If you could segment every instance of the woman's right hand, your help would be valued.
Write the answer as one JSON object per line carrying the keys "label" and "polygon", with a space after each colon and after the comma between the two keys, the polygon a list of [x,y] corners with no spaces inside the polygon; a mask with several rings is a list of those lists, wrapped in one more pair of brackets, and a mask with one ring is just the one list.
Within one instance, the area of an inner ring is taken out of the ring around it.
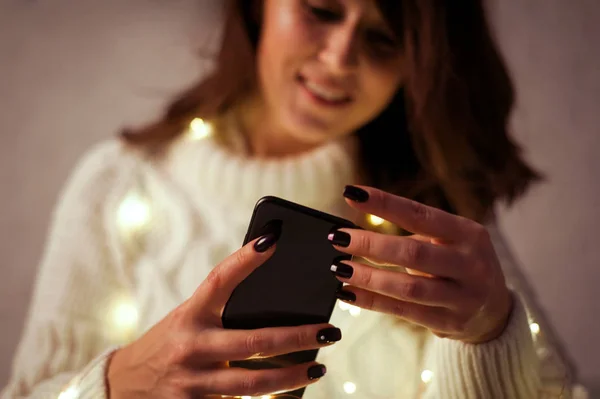
{"label": "woman's right hand", "polygon": [[178,399],[203,398],[213,396],[256,396],[297,389],[315,382],[326,373],[325,366],[313,363],[268,370],[251,370],[229,367],[228,361],[267,357],[324,347],[341,339],[341,332],[330,325],[312,325],[251,330],[228,330],[223,328],[221,318],[223,309],[235,287],[274,253],[276,236],[268,235],[251,242],[227,258],[216,267],[190,298],[174,310],[139,339],[114,353],[108,365],[107,376],[110,398]]}

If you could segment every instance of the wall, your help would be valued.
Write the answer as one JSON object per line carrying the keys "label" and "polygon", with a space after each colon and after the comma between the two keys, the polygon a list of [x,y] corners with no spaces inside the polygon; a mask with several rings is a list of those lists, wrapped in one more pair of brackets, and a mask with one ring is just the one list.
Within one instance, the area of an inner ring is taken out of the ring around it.
{"label": "wall", "polygon": [[[3,337],[0,341],[0,386],[7,380],[11,356],[19,336],[52,207],[60,187],[78,157],[93,142],[116,133],[124,124],[137,124],[158,112],[166,98],[199,74],[193,47],[214,33],[214,14],[220,0],[127,0],[80,1],[56,0],[0,0],[0,133],[3,140],[0,151],[0,251],[2,255],[0,286],[0,319]],[[600,138],[596,127],[600,122],[596,105],[600,98],[600,61],[594,47],[600,32],[600,3],[594,0],[493,0],[493,18],[519,88],[519,106],[514,119],[514,130],[532,162],[549,176],[548,182],[534,190],[515,209],[501,212],[501,224],[544,308],[575,360],[585,381],[600,384],[600,347],[593,340],[600,335],[600,301],[595,301],[596,284],[600,281],[600,253],[595,242],[595,222],[599,220],[600,196],[598,185]]]}
{"label": "wall", "polygon": [[597,225],[600,220],[600,121],[600,56],[597,40],[600,36],[600,2],[593,0],[564,1],[560,0],[495,0],[491,5],[493,19],[498,28],[498,36],[515,78],[519,93],[519,104],[514,117],[513,129],[518,140],[525,148],[528,159],[548,177],[546,183],[536,188],[513,209],[501,213],[501,225],[509,242],[523,266],[523,271],[537,292],[541,303],[559,335],[567,345],[580,370],[581,377],[591,385],[600,386],[600,346],[597,341],[600,336],[600,302],[597,295],[600,278],[600,250],[597,241]]}
{"label": "wall", "polygon": [[0,264],[0,387],[8,379],[10,363],[23,323],[52,208],[62,184],[79,157],[92,143],[116,134],[124,125],[136,125],[158,115],[167,99],[200,74],[196,48],[213,39],[219,0],[168,0],[101,0],[42,0],[36,1],[0,0],[0,134],[2,138],[0,150],[0,252],[2,256]]}

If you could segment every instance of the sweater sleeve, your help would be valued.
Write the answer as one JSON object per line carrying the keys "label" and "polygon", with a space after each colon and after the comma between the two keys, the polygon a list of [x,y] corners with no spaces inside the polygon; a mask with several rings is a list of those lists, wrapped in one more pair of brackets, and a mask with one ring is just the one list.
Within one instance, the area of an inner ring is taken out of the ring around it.
{"label": "sweater sleeve", "polygon": [[[11,376],[0,397],[4,399],[27,398],[101,398],[105,397],[104,368],[111,349],[121,343],[123,338],[112,322],[116,303],[130,298],[131,287],[111,248],[107,225],[106,203],[115,184],[124,150],[118,142],[112,141],[100,145],[88,153],[78,165],[62,193],[52,218],[50,232],[35,282],[33,295],[24,330],[13,361]],[[74,381],[78,383],[79,395],[73,395]]]}
{"label": "sweater sleeve", "polygon": [[518,296],[514,295],[514,307],[508,324],[504,332],[499,338],[484,344],[467,344],[459,341],[432,336],[426,362],[430,380],[427,384],[423,397],[428,399],[439,398],[481,399],[492,398],[507,398],[522,399],[537,398],[540,387],[539,365],[524,306]]}

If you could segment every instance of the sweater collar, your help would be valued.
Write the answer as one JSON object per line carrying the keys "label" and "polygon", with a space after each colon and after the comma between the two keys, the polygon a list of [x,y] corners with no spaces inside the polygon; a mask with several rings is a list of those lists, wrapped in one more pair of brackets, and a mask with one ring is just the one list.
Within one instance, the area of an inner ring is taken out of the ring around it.
{"label": "sweater collar", "polygon": [[261,197],[269,195],[280,197],[313,208],[343,216],[339,210],[344,186],[353,183],[355,179],[354,157],[355,137],[351,136],[333,140],[313,150],[297,155],[272,159],[263,159],[246,155],[240,131],[230,117],[223,123],[218,125],[219,131],[199,140],[193,140],[190,135],[184,136],[170,151],[169,160],[176,178],[181,180],[197,196],[228,213],[236,213],[245,219],[249,217],[256,203]]}

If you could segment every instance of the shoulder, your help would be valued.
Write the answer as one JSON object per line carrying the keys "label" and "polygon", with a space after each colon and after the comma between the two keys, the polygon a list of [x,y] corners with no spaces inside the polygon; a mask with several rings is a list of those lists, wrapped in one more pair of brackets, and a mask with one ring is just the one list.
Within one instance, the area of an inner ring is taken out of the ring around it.
{"label": "shoulder", "polygon": [[69,178],[67,183],[67,187],[83,188],[91,190],[96,192],[100,190],[105,189],[115,182],[132,176],[147,162],[139,152],[134,150],[117,138],[113,138],[95,144],[80,157]]}
{"label": "shoulder", "polygon": [[139,156],[132,150],[126,146],[119,140],[115,138],[97,143],[82,155],[78,161],[68,181],[72,184],[81,184],[91,186],[100,183],[104,180],[109,179],[113,179],[126,172],[126,167],[134,164],[140,162]]}
{"label": "shoulder", "polygon": [[139,169],[136,165],[143,165],[143,159],[138,153],[124,144],[117,137],[95,144],[81,156],[72,170],[60,194],[60,207],[89,207],[104,201],[116,187],[130,184],[132,179]]}

